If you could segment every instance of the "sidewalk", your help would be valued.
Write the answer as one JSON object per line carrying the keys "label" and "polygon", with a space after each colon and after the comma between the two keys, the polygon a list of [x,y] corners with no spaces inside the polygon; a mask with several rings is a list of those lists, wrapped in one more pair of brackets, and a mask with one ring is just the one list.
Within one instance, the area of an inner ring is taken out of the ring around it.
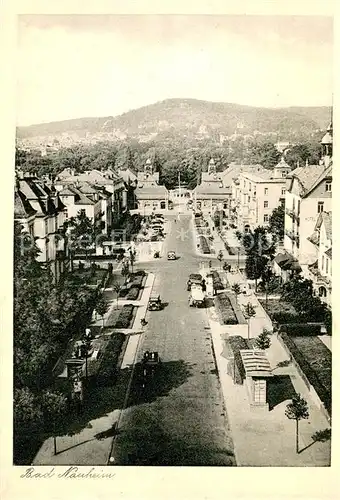
{"label": "sidewalk", "polygon": [[[247,336],[247,325],[222,325],[218,322],[215,307],[208,309],[208,313],[216,359],[219,372],[222,389],[235,448],[235,457],[238,465],[243,466],[330,466],[330,441],[324,443],[313,442],[311,436],[318,430],[323,430],[330,427],[327,420],[313,402],[305,385],[295,367],[291,364],[285,367],[276,367],[279,362],[288,360],[288,356],[275,335],[271,335],[271,346],[266,352],[273,371],[276,376],[275,395],[277,401],[274,407],[269,411],[250,407],[248,396],[245,384],[241,385],[235,384],[228,372],[228,362],[225,356],[225,340],[231,335]],[[307,400],[309,411],[309,419],[299,422],[300,449],[307,448],[298,454],[295,451],[295,422],[288,419],[285,415],[285,409],[293,393],[293,389]],[[252,292],[249,297],[245,297],[244,301],[254,304],[257,312],[255,324],[251,324],[251,337],[257,336],[254,330],[271,327],[271,322]]]}
{"label": "sidewalk", "polygon": [[[53,454],[54,445],[52,438],[45,440],[33,461],[33,465],[107,465],[109,458],[112,442],[112,436],[109,431],[111,430],[114,424],[119,422],[122,408],[117,408],[101,417],[90,421],[86,427],[81,430],[78,434],[71,436],[58,436],[57,441],[57,449],[61,451],[56,455]],[[138,303],[139,307],[134,322],[133,328],[128,330],[113,330],[116,332],[120,331],[130,336],[127,343],[121,366],[121,370],[131,368],[135,361],[136,354],[143,337],[143,332],[140,326],[140,319],[145,317],[149,299],[152,289],[155,275],[149,272],[141,299]],[[116,300],[114,299],[110,308],[104,319],[104,325],[109,315],[111,308],[116,306]],[[102,438],[96,437],[97,434],[106,433],[107,437]],[[107,393],[111,394],[111,388],[109,388]],[[98,323],[102,324],[101,318]]]}

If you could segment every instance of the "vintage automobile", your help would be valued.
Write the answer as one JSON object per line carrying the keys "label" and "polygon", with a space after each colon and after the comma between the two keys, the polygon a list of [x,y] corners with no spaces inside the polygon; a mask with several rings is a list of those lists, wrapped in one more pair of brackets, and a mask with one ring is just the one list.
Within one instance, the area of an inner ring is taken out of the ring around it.
{"label": "vintage automobile", "polygon": [[187,283],[187,290],[189,291],[191,290],[191,286],[193,283],[202,284],[203,280],[203,279],[202,275],[197,273],[198,274],[190,274]]}
{"label": "vintage automobile", "polygon": [[155,294],[150,296],[148,306],[148,310],[153,311],[161,310],[162,308],[162,304],[160,296]]}
{"label": "vintage automobile", "polygon": [[174,251],[169,251],[167,255],[167,260],[176,260],[177,256],[176,258],[176,252]]}
{"label": "vintage automobile", "polygon": [[203,307],[205,303],[205,295],[202,289],[202,286],[198,284],[192,284],[190,294],[189,292],[189,297],[188,301],[190,307]]}
{"label": "vintage automobile", "polygon": [[153,378],[157,369],[158,369],[161,362],[158,352],[154,351],[150,352],[151,351],[148,351],[144,352],[141,364],[142,365],[143,385],[144,388],[145,386],[147,381]]}

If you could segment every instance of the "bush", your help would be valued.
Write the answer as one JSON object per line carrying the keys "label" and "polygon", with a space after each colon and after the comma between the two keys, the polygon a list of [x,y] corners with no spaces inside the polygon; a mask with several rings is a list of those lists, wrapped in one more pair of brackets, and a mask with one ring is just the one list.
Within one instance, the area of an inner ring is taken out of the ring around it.
{"label": "bush", "polygon": [[125,304],[121,310],[115,325],[115,328],[129,328],[130,324],[133,314],[134,306],[131,304]]}
{"label": "bush", "polygon": [[129,291],[129,287],[127,286],[123,286],[120,291],[119,293],[119,297],[126,297]]}
{"label": "bush", "polygon": [[238,322],[234,311],[231,304],[229,297],[224,293],[220,294],[218,294],[215,298],[215,303],[218,310],[221,318],[222,324],[238,324]]}
{"label": "bush", "polygon": [[140,287],[138,286],[133,286],[135,285],[131,286],[126,297],[127,300],[137,300],[138,297],[140,292]]}
{"label": "bush", "polygon": [[284,332],[289,335],[316,336],[320,335],[321,331],[321,324],[296,323],[290,323],[286,324],[281,324],[279,332]]}
{"label": "bush", "polygon": [[144,277],[143,275],[133,275],[131,276],[131,280],[130,282],[132,286],[141,287],[142,283],[143,283]]}
{"label": "bush", "polygon": [[246,374],[244,368],[242,359],[240,354],[240,350],[248,349],[249,348],[247,340],[242,337],[238,336],[230,336],[227,342],[231,349],[233,354],[234,360],[233,366],[232,368],[234,381],[239,384],[242,384]]}

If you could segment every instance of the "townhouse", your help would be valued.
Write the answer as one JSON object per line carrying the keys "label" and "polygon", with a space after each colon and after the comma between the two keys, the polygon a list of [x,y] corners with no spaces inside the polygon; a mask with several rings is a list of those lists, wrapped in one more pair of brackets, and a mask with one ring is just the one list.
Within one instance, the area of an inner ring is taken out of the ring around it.
{"label": "townhouse", "polygon": [[14,195],[14,221],[22,225],[22,233],[28,233],[31,237],[31,241],[34,241],[39,250],[37,260],[44,263],[50,267],[55,281],[58,281],[61,275],[68,266],[69,259],[67,250],[63,236],[64,223],[67,217],[65,206],[62,202],[58,192],[44,183],[32,178],[17,179]]}
{"label": "townhouse", "polygon": [[286,182],[286,178],[291,169],[282,156],[281,161],[271,170],[259,166],[251,171],[242,171],[239,176],[239,183],[236,184],[237,192],[232,193],[233,200],[235,195],[237,209],[235,210],[237,226],[240,230],[247,231],[252,230],[258,226],[268,226],[270,216],[274,209],[285,203]]}
{"label": "townhouse", "polygon": [[332,126],[331,124],[322,140],[322,158],[319,165],[307,165],[294,169],[287,180],[287,186],[285,204],[285,229],[284,246],[286,252],[299,262],[304,276],[310,278],[309,266],[316,263],[318,252],[314,241],[311,241],[311,236],[314,232],[319,215],[324,212],[331,212],[332,208]]}

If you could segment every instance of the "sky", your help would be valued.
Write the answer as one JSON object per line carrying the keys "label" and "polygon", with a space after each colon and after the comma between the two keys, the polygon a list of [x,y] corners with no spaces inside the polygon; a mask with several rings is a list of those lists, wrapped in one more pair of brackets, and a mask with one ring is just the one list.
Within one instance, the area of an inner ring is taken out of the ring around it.
{"label": "sky", "polygon": [[18,23],[16,69],[17,93],[17,125],[25,125],[84,117],[115,116],[130,110],[169,98],[191,98],[267,107],[304,106],[323,106],[332,104],[333,29],[332,18],[315,16],[148,15],[21,15]]}

